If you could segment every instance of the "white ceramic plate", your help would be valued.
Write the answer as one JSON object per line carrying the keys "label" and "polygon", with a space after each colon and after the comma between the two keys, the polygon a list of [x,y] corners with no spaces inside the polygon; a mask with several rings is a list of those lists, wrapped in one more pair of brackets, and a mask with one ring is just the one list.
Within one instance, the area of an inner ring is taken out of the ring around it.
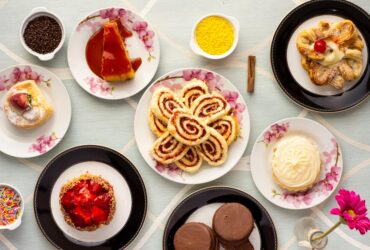
{"label": "white ceramic plate", "polygon": [[[134,125],[135,137],[138,148],[141,154],[147,163],[155,172],[172,181],[185,184],[197,184],[209,182],[221,177],[231,170],[238,162],[242,156],[247,146],[250,130],[250,120],[247,106],[242,96],[232,83],[224,77],[216,73],[209,70],[196,68],[185,68],[173,71],[159,78],[146,90],[141,99],[136,110]],[[241,133],[239,138],[229,146],[228,156],[226,162],[222,165],[218,167],[212,167],[204,162],[199,171],[193,174],[189,174],[172,165],[168,166],[158,165],[151,155],[151,148],[156,138],[150,129],[148,123],[148,117],[150,109],[150,102],[154,89],[159,86],[166,86],[176,92],[181,89],[184,82],[192,79],[195,78],[206,81],[209,89],[220,93],[224,95],[232,107],[236,107],[236,112],[240,123]]]}
{"label": "white ceramic plate", "polygon": [[[92,161],[86,161],[88,162],[83,162],[70,167],[59,176],[53,187],[51,195],[51,209],[54,220],[59,227],[72,241],[74,240],[80,242],[80,244],[89,245],[95,245],[105,241],[118,233],[123,228],[129,217],[132,206],[132,199],[130,189],[126,181],[120,173],[112,167],[104,163]],[[111,222],[107,225],[101,226],[97,230],[89,232],[85,231],[80,231],[74,228],[65,222],[60,206],[59,199],[59,194],[63,185],[75,178],[87,172],[91,174],[100,176],[109,182],[113,187],[116,204],[116,210]]]}
{"label": "white ceramic plate", "polygon": [[[218,208],[222,206],[222,205],[226,203],[211,203],[213,204],[206,205],[198,209],[192,213],[186,221],[185,223],[194,222],[200,222],[205,224],[212,228],[212,221],[214,214]],[[254,249],[261,249],[261,239],[259,231],[257,226],[255,222],[254,224],[254,228],[249,237],[249,242],[253,245]],[[224,250],[224,249],[221,245],[220,250]]]}
{"label": "white ceramic plate", "polygon": [[[330,85],[319,86],[312,83],[310,79],[308,74],[301,65],[301,56],[297,49],[296,44],[296,40],[299,33],[306,29],[313,27],[317,27],[320,21],[325,20],[331,22],[338,22],[344,20],[344,18],[338,16],[332,15],[320,15],[307,20],[300,25],[298,27],[293,34],[290,39],[288,44],[287,53],[287,60],[290,72],[296,81],[298,83],[305,89],[310,92],[320,95],[327,96],[334,95],[342,93],[356,85],[360,80],[362,75],[366,68],[365,66],[363,67],[361,76],[355,80],[346,82],[343,89],[337,89]],[[363,57],[363,65],[367,65],[366,64],[368,59],[368,51],[367,47],[366,42],[364,43],[365,47],[362,51]],[[365,40],[359,29],[360,36],[364,42]]]}
{"label": "white ceramic plate", "polygon": [[[29,158],[41,155],[49,151],[59,143],[64,136],[69,126],[71,118],[71,104],[69,95],[61,80],[56,75],[41,67],[34,65],[16,65],[0,71],[0,128],[0,151],[11,156],[22,158]],[[54,112],[52,116],[46,123],[39,127],[32,129],[21,129],[16,127],[10,123],[2,109],[6,96],[7,91],[14,83],[28,79],[35,80],[43,93],[54,108]]]}
{"label": "white ceramic plate", "polygon": [[[341,151],[336,139],[332,133],[323,126],[315,121],[303,118],[287,118],[274,123],[269,126],[258,136],[251,153],[251,173],[256,186],[266,199],[278,206],[288,209],[305,209],[313,207],[319,204],[328,198],[336,188],[340,180],[343,169],[343,161]],[[302,134],[307,136],[316,142],[320,150],[323,167],[319,181],[308,191],[292,193],[280,188],[272,179],[272,172],[270,162],[272,148],[277,141],[288,134]]]}
{"label": "white ceramic plate", "polygon": [[[160,50],[158,38],[149,23],[133,12],[122,8],[107,8],[94,11],[80,21],[72,32],[68,48],[68,63],[73,76],[79,85],[90,94],[103,99],[109,99],[114,100],[127,98],[137,93],[141,90],[150,82],[158,67],[160,56]],[[94,32],[101,28],[103,24],[111,19],[115,19],[120,17],[122,24],[134,34],[125,40],[130,58],[135,58],[140,57],[142,62],[133,79],[122,82],[109,83],[103,80],[92,72],[87,64],[85,54],[86,44]]]}

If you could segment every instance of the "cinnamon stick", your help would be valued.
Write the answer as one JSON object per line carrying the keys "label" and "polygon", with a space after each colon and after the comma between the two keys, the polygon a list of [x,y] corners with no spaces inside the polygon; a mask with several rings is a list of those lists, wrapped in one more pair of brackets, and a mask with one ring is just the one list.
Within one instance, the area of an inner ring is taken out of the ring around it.
{"label": "cinnamon stick", "polygon": [[248,81],[247,90],[249,93],[253,93],[254,91],[255,75],[255,71],[256,57],[254,56],[249,56],[248,59]]}

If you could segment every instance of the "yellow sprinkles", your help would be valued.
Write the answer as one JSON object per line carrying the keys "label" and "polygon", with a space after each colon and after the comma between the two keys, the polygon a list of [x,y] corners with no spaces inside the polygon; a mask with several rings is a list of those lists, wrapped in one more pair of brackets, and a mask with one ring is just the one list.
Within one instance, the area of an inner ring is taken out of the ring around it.
{"label": "yellow sprinkles", "polygon": [[210,16],[201,20],[197,26],[195,32],[195,38],[198,45],[202,50],[209,54],[214,55],[221,55],[228,51],[232,46],[235,38],[234,35],[234,28],[232,24],[226,19],[222,17],[218,16]]}

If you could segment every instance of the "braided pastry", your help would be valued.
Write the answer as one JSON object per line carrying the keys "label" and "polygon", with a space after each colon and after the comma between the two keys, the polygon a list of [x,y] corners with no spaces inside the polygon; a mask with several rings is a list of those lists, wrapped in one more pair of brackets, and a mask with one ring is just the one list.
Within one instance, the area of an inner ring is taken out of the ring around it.
{"label": "braided pastry", "polygon": [[[349,20],[344,20],[337,23],[329,23],[325,21],[321,21],[318,26],[301,32],[297,38],[297,48],[302,57],[301,62],[303,68],[307,71],[312,82],[317,85],[324,85],[329,84],[338,89],[342,89],[346,81],[356,80],[360,76],[363,67],[362,60],[362,52],[364,44],[353,22]],[[326,47],[320,48],[324,51],[317,51],[316,44],[318,41]]]}
{"label": "braided pastry", "polygon": [[223,136],[214,129],[210,127],[210,132],[211,134],[208,140],[198,146],[199,152],[203,159],[207,161],[209,165],[214,166],[218,166],[224,163],[227,157],[228,147],[227,143]]}
{"label": "braided pastry", "polygon": [[184,157],[174,163],[179,167],[179,168],[186,172],[190,173],[194,173],[198,171],[201,166],[202,162],[202,158],[195,147],[190,147],[186,154],[185,153]]}
{"label": "braided pastry", "polygon": [[198,118],[192,115],[186,111],[179,109],[175,109],[170,119],[167,127],[170,134],[174,136],[178,141],[186,145],[192,146],[197,145],[203,142],[208,139],[210,135],[209,128]]}
{"label": "braided pastry", "polygon": [[154,91],[151,101],[151,110],[155,116],[166,124],[167,124],[169,119],[172,114],[173,110],[177,108],[184,108],[184,105],[178,97],[169,89],[164,87],[159,88]]}
{"label": "braided pastry", "polygon": [[184,104],[189,108],[190,108],[191,104],[200,96],[208,93],[208,88],[205,82],[200,80],[194,79],[193,79],[185,85],[182,89],[180,94],[182,99],[183,99]]}
{"label": "braided pastry", "polygon": [[209,125],[213,128],[223,136],[229,146],[235,139],[236,139],[239,133],[239,126],[238,122],[234,116],[225,116]]}
{"label": "braided pastry", "polygon": [[203,120],[206,124],[208,124],[226,115],[230,110],[231,109],[229,104],[225,99],[224,97],[218,94],[214,93],[210,94],[206,94],[199,97],[192,103],[190,110],[191,113],[196,116]]}
{"label": "braided pastry", "polygon": [[170,132],[165,132],[162,136],[157,139],[153,145],[152,150],[152,155],[154,159],[163,164],[168,164],[173,163],[178,160],[182,159],[187,152],[189,148],[189,147],[183,144],[176,140],[173,136],[168,133]]}

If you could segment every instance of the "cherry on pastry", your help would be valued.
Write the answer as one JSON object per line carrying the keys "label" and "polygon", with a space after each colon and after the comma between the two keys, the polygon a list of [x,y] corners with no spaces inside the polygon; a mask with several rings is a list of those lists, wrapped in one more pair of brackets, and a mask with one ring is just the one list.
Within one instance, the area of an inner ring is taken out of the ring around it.
{"label": "cherry on pastry", "polygon": [[314,50],[319,53],[325,53],[327,46],[326,42],[324,41],[326,40],[321,39],[319,40],[317,40],[314,45]]}
{"label": "cherry on pastry", "polygon": [[10,97],[10,101],[13,106],[23,111],[25,111],[31,108],[31,95],[30,95],[26,93],[16,93]]}

